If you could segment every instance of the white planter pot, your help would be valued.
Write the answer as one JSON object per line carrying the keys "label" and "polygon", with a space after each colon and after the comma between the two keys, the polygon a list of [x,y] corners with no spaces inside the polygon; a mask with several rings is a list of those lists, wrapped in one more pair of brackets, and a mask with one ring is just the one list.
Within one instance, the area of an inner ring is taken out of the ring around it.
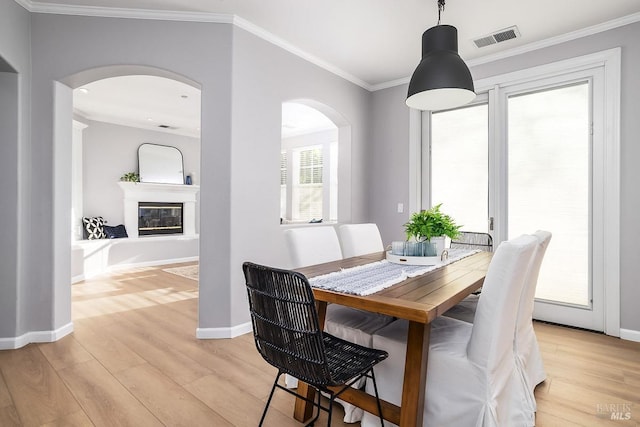
{"label": "white planter pot", "polygon": [[449,237],[445,236],[441,236],[437,237],[432,237],[430,240],[431,243],[435,245],[436,249],[436,256],[441,256],[442,254],[445,250],[450,248],[451,240]]}

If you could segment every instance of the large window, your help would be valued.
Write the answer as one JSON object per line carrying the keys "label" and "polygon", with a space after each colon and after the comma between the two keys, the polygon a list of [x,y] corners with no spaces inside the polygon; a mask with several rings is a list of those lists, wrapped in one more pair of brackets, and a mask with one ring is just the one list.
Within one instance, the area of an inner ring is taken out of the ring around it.
{"label": "large window", "polygon": [[280,161],[280,186],[281,190],[280,205],[281,223],[333,222],[337,221],[337,187],[338,131],[335,125],[323,114],[308,106],[286,102],[283,106],[283,118],[282,145]]}
{"label": "large window", "polygon": [[489,79],[477,84],[479,95],[474,104],[457,109],[423,114],[422,208],[443,202],[443,209],[461,223],[465,231],[489,232],[494,238],[494,244],[539,229],[549,230],[553,235],[538,278],[536,293],[536,318],[598,330],[616,331],[619,283],[615,257],[607,254],[609,250],[617,250],[620,241],[617,233],[609,233],[619,222],[618,200],[619,188],[619,139],[616,133],[618,119],[615,100],[619,95],[615,75],[619,76],[619,50],[613,50]]}

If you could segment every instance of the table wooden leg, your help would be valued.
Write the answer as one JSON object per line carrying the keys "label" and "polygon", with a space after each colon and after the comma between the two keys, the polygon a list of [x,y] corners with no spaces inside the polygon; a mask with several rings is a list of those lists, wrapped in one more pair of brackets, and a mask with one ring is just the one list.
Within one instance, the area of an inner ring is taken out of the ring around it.
{"label": "table wooden leg", "polygon": [[[294,411],[294,418],[298,421],[303,422],[310,418],[313,412],[313,405],[307,401],[296,397]],[[315,397],[315,390],[302,381],[299,381],[297,391],[297,393],[309,399],[313,400]],[[320,329],[323,330],[326,316],[327,302],[317,301],[316,305],[318,316]]]}
{"label": "table wooden leg", "polygon": [[[294,418],[300,422],[304,422],[312,416],[313,410],[313,405],[305,400],[296,397],[294,411]],[[297,393],[304,396],[309,399],[313,400],[315,397],[315,389],[309,386],[305,383],[299,380],[298,384]]]}
{"label": "table wooden leg", "polygon": [[426,387],[427,365],[430,334],[431,325],[417,322],[411,321],[409,325],[403,387],[401,407],[400,422],[400,427],[408,427],[423,426],[423,421],[424,403]]}

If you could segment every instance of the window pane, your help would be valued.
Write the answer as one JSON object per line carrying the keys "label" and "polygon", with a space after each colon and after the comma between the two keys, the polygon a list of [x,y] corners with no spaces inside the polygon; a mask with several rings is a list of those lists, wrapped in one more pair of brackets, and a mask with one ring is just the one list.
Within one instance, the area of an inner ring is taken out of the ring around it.
{"label": "window pane", "polygon": [[300,173],[299,184],[313,184],[322,183],[322,169],[323,165],[322,160],[322,148],[315,148],[313,149],[300,151]]}
{"label": "window pane", "polygon": [[488,108],[486,103],[455,110],[433,113],[431,120],[432,143],[431,148],[431,197],[432,205],[443,203],[442,210],[454,218],[464,231],[488,232]]}
{"label": "window pane", "polygon": [[538,282],[536,297],[549,300],[584,305],[589,304],[589,193],[590,189],[589,166],[590,157],[589,114],[589,84],[585,82],[577,85],[515,96],[508,98],[508,154],[509,167],[508,182],[509,236],[514,237],[523,233],[531,233],[538,229],[544,229],[553,232],[553,237],[545,256]]}
{"label": "window pane", "polygon": [[323,190],[322,185],[313,185],[296,186],[293,190],[293,195],[295,202],[293,208],[293,220],[303,220],[307,221],[313,219],[319,219],[323,218],[322,210],[323,194]]}

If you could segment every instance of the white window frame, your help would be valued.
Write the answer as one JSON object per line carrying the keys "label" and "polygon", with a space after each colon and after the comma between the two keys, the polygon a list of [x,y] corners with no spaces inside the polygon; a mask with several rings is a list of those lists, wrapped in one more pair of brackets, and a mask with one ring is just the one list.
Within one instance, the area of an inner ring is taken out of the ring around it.
{"label": "white window frame", "polygon": [[325,140],[319,141],[313,138],[313,133],[308,143],[300,144],[292,144],[286,145],[283,143],[281,147],[281,153],[286,151],[287,170],[286,199],[286,215],[283,219],[282,225],[301,224],[307,224],[309,220],[291,220],[293,207],[293,189],[297,184],[298,177],[295,163],[297,162],[296,153],[303,150],[321,146],[323,161],[323,175],[322,180],[323,198],[322,217],[323,223],[337,223],[338,201],[338,152],[339,146],[338,142],[339,134],[339,130],[335,129],[335,134]]}
{"label": "white window frame", "polygon": [[[594,132],[602,132],[604,144],[600,153],[603,181],[594,185],[594,189],[599,186],[602,190],[597,190],[602,201],[596,205],[602,208],[598,213],[601,217],[602,224],[606,224],[606,232],[600,233],[602,241],[594,241],[594,245],[607,249],[602,251],[602,271],[597,272],[604,280],[604,332],[609,335],[620,336],[620,104],[621,82],[621,48],[614,48],[604,51],[482,79],[474,82],[477,93],[488,92],[490,109],[505,99],[500,99],[498,94],[506,87],[524,84],[531,81],[545,79],[600,67],[604,68],[604,102],[602,114],[604,122],[601,129],[594,129]],[[423,206],[422,174],[430,171],[422,165],[428,165],[428,150],[422,150],[423,121],[419,111],[412,110],[409,119],[410,159],[409,205],[412,212]],[[495,164],[507,165],[503,157],[506,153],[491,146],[491,141],[499,141],[504,139],[505,123],[496,123],[495,116],[490,110],[490,152],[489,161],[490,170],[496,171]],[[506,197],[506,183],[502,180],[489,178],[497,187],[491,192],[498,197]],[[490,206],[499,206],[500,200],[490,200]],[[497,241],[506,235],[500,234]]]}

